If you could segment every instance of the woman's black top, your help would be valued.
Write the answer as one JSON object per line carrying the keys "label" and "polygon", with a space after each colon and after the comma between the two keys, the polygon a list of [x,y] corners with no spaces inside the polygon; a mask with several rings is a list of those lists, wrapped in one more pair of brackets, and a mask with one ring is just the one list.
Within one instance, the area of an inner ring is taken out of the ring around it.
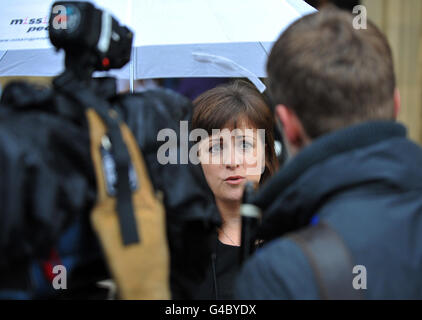
{"label": "woman's black top", "polygon": [[214,252],[210,258],[210,262],[207,274],[195,297],[197,299],[216,300],[225,299],[234,299],[233,292],[233,288],[236,277],[239,270],[239,263],[240,247],[223,244],[223,243],[216,239],[216,243],[214,248]]}

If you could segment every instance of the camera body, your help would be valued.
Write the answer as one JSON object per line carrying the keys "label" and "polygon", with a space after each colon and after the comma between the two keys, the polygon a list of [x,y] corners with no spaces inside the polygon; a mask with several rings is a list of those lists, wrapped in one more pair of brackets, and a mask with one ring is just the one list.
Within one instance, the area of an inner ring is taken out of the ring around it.
{"label": "camera body", "polygon": [[49,35],[51,43],[58,49],[63,49],[70,59],[66,59],[66,68],[71,68],[73,63],[81,63],[90,70],[95,71],[106,71],[110,69],[123,67],[130,60],[133,37],[133,33],[126,27],[119,24],[116,19],[107,12],[95,8],[92,4],[87,2],[65,1],[54,2],[51,8],[49,23]]}
{"label": "camera body", "polygon": [[[133,35],[127,28],[120,26],[116,20],[87,2],[60,1],[52,5],[49,33],[52,45],[65,51],[65,71],[54,79],[51,88],[42,88],[23,82],[8,83],[0,98],[0,161],[4,169],[0,174],[0,218],[3,222],[0,226],[0,296],[12,298],[18,293],[20,297],[41,299],[48,298],[104,298],[103,290],[97,287],[97,281],[111,278],[101,244],[91,224],[92,211],[98,200],[98,187],[92,154],[93,146],[86,111],[93,108],[102,119],[112,146],[111,153],[116,163],[118,181],[124,182],[116,186],[115,217],[133,210],[118,210],[128,208],[132,197],[117,198],[130,192],[130,184],[122,179],[132,161],[125,152],[127,146],[116,138],[122,131],[112,126],[124,123],[131,132],[142,155],[153,191],[162,194],[170,259],[170,287],[174,299],[191,298],[205,275],[211,250],[210,244],[216,228],[221,222],[213,196],[200,167],[192,164],[175,166],[161,165],[157,159],[158,148],[157,135],[163,128],[178,130],[180,122],[191,120],[193,107],[190,100],[170,90],[153,90],[136,94],[116,94],[114,78],[92,78],[92,72],[120,68],[130,60]],[[61,264],[67,269],[69,290],[58,291],[51,287],[51,266]],[[139,233],[141,244],[145,239],[146,233]],[[138,188],[146,186],[139,183]]]}

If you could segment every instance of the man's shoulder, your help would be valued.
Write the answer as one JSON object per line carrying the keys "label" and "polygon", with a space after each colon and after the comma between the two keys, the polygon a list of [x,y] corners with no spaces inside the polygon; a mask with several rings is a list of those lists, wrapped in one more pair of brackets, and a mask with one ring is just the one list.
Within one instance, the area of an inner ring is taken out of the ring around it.
{"label": "man's shoulder", "polygon": [[318,291],[313,273],[306,257],[297,244],[288,238],[283,237],[270,242],[256,252],[245,264],[242,268],[238,276],[236,283],[236,297],[240,299],[319,299]]}

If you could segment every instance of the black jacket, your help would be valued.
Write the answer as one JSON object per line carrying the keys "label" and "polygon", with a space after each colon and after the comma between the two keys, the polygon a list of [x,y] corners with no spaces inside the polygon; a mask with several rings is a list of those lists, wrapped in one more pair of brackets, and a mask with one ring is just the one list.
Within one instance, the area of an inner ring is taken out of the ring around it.
{"label": "black jacket", "polygon": [[211,245],[212,249],[212,252],[209,258],[209,265],[204,279],[195,294],[194,299],[207,300],[229,300],[234,298],[234,292],[233,294],[235,280],[240,267],[240,247],[225,244],[219,241],[217,232],[215,232]]}
{"label": "black jacket", "polygon": [[295,243],[281,236],[306,226],[316,217],[325,222],[337,232],[351,251],[355,265],[364,265],[367,271],[367,288],[364,293],[366,299],[422,299],[422,149],[406,138],[406,130],[402,125],[391,122],[369,122],[341,130],[324,136],[316,140],[289,163],[262,189],[255,202],[265,210],[260,236],[272,240],[255,254],[244,266],[237,280],[236,295],[242,299],[320,299],[314,275],[307,258]]}

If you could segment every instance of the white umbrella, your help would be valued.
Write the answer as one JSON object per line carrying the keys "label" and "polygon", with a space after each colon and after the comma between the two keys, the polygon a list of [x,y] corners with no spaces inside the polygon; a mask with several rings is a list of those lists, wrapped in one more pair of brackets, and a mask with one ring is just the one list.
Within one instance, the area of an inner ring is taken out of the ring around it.
{"label": "white umbrella", "polygon": [[[118,77],[136,79],[175,77],[248,77],[259,87],[257,77],[266,77],[265,64],[270,48],[281,32],[294,21],[304,15],[314,12],[313,8],[301,0],[131,0],[116,1],[111,0],[92,1],[97,7],[107,9],[123,24],[129,26],[135,33],[134,46],[131,64],[115,73]],[[54,52],[48,38],[46,29],[48,12],[53,1],[45,0],[3,0],[0,16],[0,76],[12,75],[49,76],[57,75],[63,68],[63,56]]]}

